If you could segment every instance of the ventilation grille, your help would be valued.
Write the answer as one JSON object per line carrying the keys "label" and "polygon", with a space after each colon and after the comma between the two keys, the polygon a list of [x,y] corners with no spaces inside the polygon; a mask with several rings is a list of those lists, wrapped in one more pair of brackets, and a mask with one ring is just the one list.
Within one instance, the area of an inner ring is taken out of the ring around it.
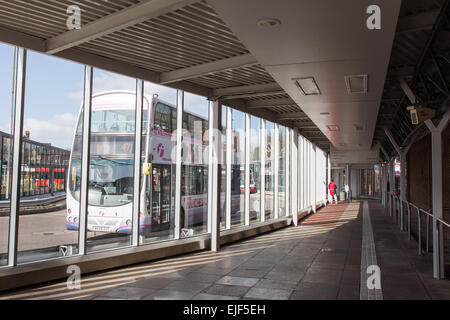
{"label": "ventilation grille", "polygon": [[348,93],[350,94],[367,93],[368,91],[368,75],[352,75],[348,76],[345,76],[345,80]]}

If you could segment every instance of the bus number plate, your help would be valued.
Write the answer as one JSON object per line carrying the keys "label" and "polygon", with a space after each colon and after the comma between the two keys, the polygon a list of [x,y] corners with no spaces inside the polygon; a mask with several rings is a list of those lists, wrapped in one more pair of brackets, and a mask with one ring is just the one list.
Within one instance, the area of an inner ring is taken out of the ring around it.
{"label": "bus number plate", "polygon": [[109,227],[99,226],[94,226],[91,228],[95,231],[99,231],[108,232],[110,231],[110,228]]}

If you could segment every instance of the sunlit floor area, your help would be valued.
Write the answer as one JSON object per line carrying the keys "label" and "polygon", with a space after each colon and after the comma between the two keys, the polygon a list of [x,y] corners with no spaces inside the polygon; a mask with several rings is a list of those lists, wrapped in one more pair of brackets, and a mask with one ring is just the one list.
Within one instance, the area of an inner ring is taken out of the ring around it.
{"label": "sunlit floor area", "polygon": [[[360,299],[362,224],[362,202],[355,201],[325,207],[301,221],[299,227],[289,227],[225,246],[217,253],[205,251],[89,275],[82,275],[80,289],[69,289],[64,281],[7,293],[0,295],[1,299],[140,299],[146,300],[171,299],[191,299],[195,300],[210,299],[277,299],[281,300],[338,299]],[[412,251],[415,241],[407,242],[376,201],[369,201],[375,243],[382,276],[384,299],[449,299],[450,286],[447,280],[432,280],[432,275],[429,271],[430,262],[428,256],[413,256]]]}

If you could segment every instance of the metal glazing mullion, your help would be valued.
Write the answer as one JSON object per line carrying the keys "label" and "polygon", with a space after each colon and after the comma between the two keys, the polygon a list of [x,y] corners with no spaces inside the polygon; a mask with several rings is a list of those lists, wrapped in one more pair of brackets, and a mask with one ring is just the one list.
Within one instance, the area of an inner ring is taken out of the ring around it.
{"label": "metal glazing mullion", "polygon": [[261,146],[260,153],[261,168],[260,172],[261,172],[260,186],[261,190],[260,195],[261,196],[260,203],[260,218],[261,222],[265,222],[265,190],[266,168],[265,164],[266,152],[266,124],[265,120],[261,119],[260,126],[260,142]]}
{"label": "metal glazing mullion", "polygon": [[273,178],[274,184],[273,194],[274,198],[274,219],[278,219],[279,217],[279,197],[278,199],[279,191],[279,127],[277,123],[275,123],[274,126],[274,153],[273,151],[274,157],[273,165],[274,171],[273,169],[274,175],[274,180]]}
{"label": "metal glazing mullion", "polygon": [[[141,162],[142,140],[142,119],[143,113],[144,91],[144,81],[142,80],[136,79],[136,101],[135,108],[136,106],[135,115],[135,142],[134,169],[134,187],[133,191],[134,195],[133,197],[134,199],[132,221],[133,230],[132,231],[132,246],[139,246],[139,230],[140,200],[140,196],[141,192],[140,188],[141,184]],[[147,112],[150,113],[151,106]]]}
{"label": "metal glazing mullion", "polygon": [[306,188],[304,187],[305,181],[305,175],[304,168],[305,164],[304,159],[305,161],[304,154],[305,154],[304,149],[304,139],[302,135],[296,134],[298,139],[297,158],[297,164],[296,162],[297,168],[298,177],[297,184],[297,198],[298,198],[296,211],[299,212],[303,209],[306,197]]}
{"label": "metal glazing mullion", "polygon": [[302,145],[303,173],[304,173],[302,181],[303,189],[303,197],[304,197],[302,209],[304,209],[308,208],[309,204],[309,173],[308,149],[308,145],[306,140],[302,137]]}
{"label": "metal glazing mullion", "polygon": [[[311,153],[309,141],[305,140],[305,152],[306,170],[307,182],[306,189],[308,193],[306,207],[309,207],[311,204],[311,188],[312,184],[311,175]],[[312,210],[312,205],[311,208]]]}
{"label": "metal glazing mullion", "polygon": [[221,113],[218,101],[209,101],[209,118],[210,122],[209,143],[209,169],[211,172],[211,179],[209,183],[211,191],[210,194],[211,197],[208,202],[209,204],[208,208],[211,213],[209,225],[211,230],[211,251],[216,252],[220,250],[220,196],[221,192],[220,187],[221,170],[220,169],[221,145],[222,145],[221,141],[222,135],[219,131],[219,125],[221,122]]}
{"label": "metal glazing mullion", "polygon": [[[213,202],[213,162],[212,164],[213,150],[214,146],[212,142],[214,138],[213,137],[213,108],[212,101],[209,101],[208,106],[209,110],[208,115],[208,138],[209,144],[207,149],[208,151],[208,190],[207,194],[208,200],[208,207],[207,211],[208,215],[207,226],[207,233],[212,233],[213,232],[212,228]],[[199,161],[203,162],[203,158]]]}
{"label": "metal glazing mullion", "polygon": [[311,143],[311,151],[312,159],[311,163],[312,169],[311,168],[312,185],[312,189],[311,187],[312,193],[312,206],[313,212],[316,212],[316,201],[317,203],[316,194],[316,190],[317,170],[317,150]]}
{"label": "metal glazing mullion", "polygon": [[290,163],[291,169],[291,182],[290,191],[291,197],[290,209],[293,221],[296,227],[298,223],[298,203],[300,200],[298,196],[298,192],[297,189],[299,185],[299,171],[300,169],[298,165],[298,147],[299,149],[298,129],[292,129],[289,139],[291,144],[291,165]]}
{"label": "metal glazing mullion", "polygon": [[298,157],[300,157],[299,166],[298,164],[299,169],[298,176],[298,188],[300,188],[299,195],[298,194],[299,199],[299,203],[298,207],[303,210],[307,201],[307,193],[306,184],[307,180],[306,171],[306,151],[304,145],[304,138],[300,135],[298,135],[298,146],[299,150],[298,153]]}
{"label": "metal glazing mullion", "polygon": [[175,199],[175,222],[174,239],[180,239],[181,231],[181,191],[182,153],[183,145],[182,127],[183,119],[184,97],[184,92],[181,90],[177,90],[177,131],[176,137],[177,141],[176,146],[176,166]]}
{"label": "metal glazing mullion", "polygon": [[307,208],[308,198],[308,190],[307,186],[308,182],[307,169],[307,160],[306,155],[307,157],[306,142],[304,138],[305,137],[299,136],[300,153],[299,156],[301,159],[301,170],[300,181],[301,195],[300,193],[301,199],[300,210]]}
{"label": "metal glazing mullion", "polygon": [[307,145],[308,155],[307,153],[308,169],[308,206],[311,206],[311,211],[312,209],[312,165],[311,157],[312,151],[312,146],[310,142],[308,141]]}
{"label": "metal glazing mullion", "polygon": [[290,216],[291,214],[290,208],[288,204],[290,203],[290,196],[289,192],[290,188],[290,152],[291,148],[290,139],[290,129],[286,127],[285,130],[285,142],[286,146],[285,165],[285,200],[284,198],[285,204],[284,206],[285,210],[285,216]]}
{"label": "metal glazing mullion", "polygon": [[21,148],[23,138],[23,125],[24,105],[25,93],[26,71],[27,51],[23,48],[18,48],[15,51],[16,56],[15,57],[16,63],[14,73],[15,81],[13,111],[14,116],[13,131],[13,152],[12,171],[11,190],[10,207],[9,230],[8,257],[8,266],[17,266],[17,260],[18,241],[19,223],[20,193],[21,163],[22,159]]}
{"label": "metal glazing mullion", "polygon": [[226,107],[226,118],[227,116],[226,125],[226,197],[225,195],[226,203],[226,230],[229,230],[231,227],[231,214],[232,194],[231,190],[232,186],[231,184],[232,180],[232,124],[232,110],[230,107]]}
{"label": "metal glazing mullion", "polygon": [[80,211],[79,234],[79,254],[82,255],[86,254],[87,250],[86,244],[88,217],[88,199],[89,177],[89,167],[90,145],[91,114],[92,100],[93,71],[93,67],[87,65],[85,68],[84,88],[83,107],[82,155],[81,181],[80,200]]}
{"label": "metal glazing mullion", "polygon": [[246,113],[245,116],[245,183],[244,190],[245,199],[244,203],[245,213],[245,225],[250,225],[250,114]]}

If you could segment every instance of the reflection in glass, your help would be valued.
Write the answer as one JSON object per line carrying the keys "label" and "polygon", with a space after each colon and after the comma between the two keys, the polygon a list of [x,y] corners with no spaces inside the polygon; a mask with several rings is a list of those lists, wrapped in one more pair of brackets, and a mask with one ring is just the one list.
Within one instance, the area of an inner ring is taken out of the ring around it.
{"label": "reflection in glass", "polygon": [[245,180],[245,113],[236,110],[232,110],[232,142],[231,149],[232,147],[231,176],[231,222],[232,226],[239,226],[245,224],[245,194],[244,190]]}
{"label": "reflection in glass", "polygon": [[366,176],[367,170],[365,169],[361,169],[361,195],[366,195],[368,194],[367,179],[367,174]]}
{"label": "reflection in glass", "polygon": [[70,215],[66,207],[69,200],[62,187],[65,183],[68,163],[64,163],[63,158],[69,156],[82,96],[77,92],[82,92],[84,82],[83,72],[84,66],[69,61],[28,51],[23,134],[24,138],[21,147],[22,155],[22,161],[20,173],[21,188],[20,213],[29,212],[31,206],[37,202],[43,201],[42,210],[31,214],[20,214],[19,219],[18,252],[18,263],[23,263],[73,255],[78,253],[78,227],[67,231],[67,222],[78,216],[78,207],[71,207]]}
{"label": "reflection in glass", "polygon": [[380,166],[376,165],[374,167],[374,196],[379,197],[380,197],[381,179],[381,173]]}
{"label": "reflection in glass", "polygon": [[280,125],[278,128],[279,130],[279,141],[278,145],[279,149],[279,159],[278,180],[278,193],[279,217],[282,217],[286,215],[286,128]]}
{"label": "reflection in glass", "polygon": [[227,123],[227,107],[223,106],[221,108],[221,128],[220,128],[222,135],[222,139],[220,149],[222,153],[220,160],[221,169],[220,200],[220,229],[222,230],[226,228],[226,169],[226,155],[227,141],[226,137]]}
{"label": "reflection in glass", "polygon": [[[151,169],[149,173],[142,172],[141,201],[140,233],[143,244],[173,238],[175,225],[175,182],[176,174],[175,157],[177,120],[176,95],[176,90],[167,88],[146,82],[144,87],[146,94],[146,101],[144,105],[142,124],[143,134],[143,144],[142,163],[151,163]],[[159,94],[163,92],[167,92],[166,97],[171,100],[162,100]],[[168,93],[173,92],[173,97]],[[150,115],[147,110],[151,110]]]}
{"label": "reflection in glass", "polygon": [[[90,150],[89,161],[88,208],[87,227],[88,231],[87,244],[87,251],[91,252],[131,245],[134,169],[135,112],[136,96],[135,91],[136,83],[134,79],[95,69],[93,80],[93,93],[91,112]],[[77,159],[71,166],[72,181],[78,181],[81,169],[79,165],[81,161]],[[109,79],[108,84],[112,87],[105,90],[105,79]],[[73,153],[74,160],[79,157]],[[79,195],[79,188],[74,193]],[[73,200],[79,200],[74,196]],[[82,148],[80,146],[73,149]]]}
{"label": "reflection in glass", "polygon": [[265,178],[265,214],[266,220],[274,218],[274,160],[275,152],[274,147],[275,143],[275,130],[273,122],[266,121],[266,145]]}
{"label": "reflection in glass", "polygon": [[185,93],[185,98],[182,127],[183,129],[183,152],[182,165],[181,188],[181,214],[180,218],[181,228],[181,236],[191,236],[207,232],[208,216],[208,146],[209,142],[208,138],[209,122],[209,104],[205,97],[200,96],[188,93]]}
{"label": "reflection in glass", "polygon": [[261,134],[261,119],[256,117],[252,116],[250,118],[250,176],[250,221],[260,221],[260,215],[261,183],[261,139],[260,140]]}
{"label": "reflection in glass", "polygon": [[0,251],[0,266],[8,265],[8,246],[9,228],[11,181],[12,169],[12,121],[13,113],[11,112],[12,104],[12,81],[13,67],[14,47],[0,43],[0,68],[3,72],[0,72],[0,111],[2,116],[0,138],[0,149],[1,153],[0,162],[0,167],[1,171],[0,178]]}

